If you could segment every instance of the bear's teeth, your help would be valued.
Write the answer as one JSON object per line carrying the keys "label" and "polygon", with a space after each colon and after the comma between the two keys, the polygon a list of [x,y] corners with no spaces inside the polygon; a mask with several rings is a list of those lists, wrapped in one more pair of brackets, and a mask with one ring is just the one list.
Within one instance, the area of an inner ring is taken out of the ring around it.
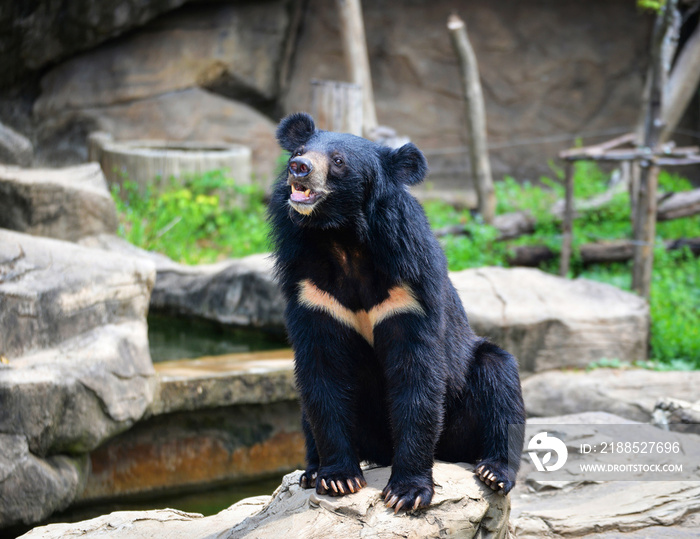
{"label": "bear's teeth", "polygon": [[309,197],[311,192],[311,191],[312,190],[308,189],[304,192],[305,196]]}

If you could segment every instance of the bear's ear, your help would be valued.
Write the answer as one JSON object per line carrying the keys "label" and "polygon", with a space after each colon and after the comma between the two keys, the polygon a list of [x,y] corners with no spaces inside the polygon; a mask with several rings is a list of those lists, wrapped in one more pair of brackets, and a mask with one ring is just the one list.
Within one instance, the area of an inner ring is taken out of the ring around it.
{"label": "bear's ear", "polygon": [[408,185],[414,185],[423,181],[428,171],[427,162],[422,152],[412,143],[408,143],[390,153],[391,162],[391,175],[402,183]]}
{"label": "bear's ear", "polygon": [[275,134],[281,147],[290,152],[307,142],[315,132],[315,125],[311,116],[306,113],[294,113],[284,118],[280,123]]}

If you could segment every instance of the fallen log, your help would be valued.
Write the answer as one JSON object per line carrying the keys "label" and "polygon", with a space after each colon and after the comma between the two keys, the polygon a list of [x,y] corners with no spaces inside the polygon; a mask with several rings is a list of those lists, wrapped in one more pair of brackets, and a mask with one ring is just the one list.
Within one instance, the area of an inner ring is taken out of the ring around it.
{"label": "fallen log", "polygon": [[[622,262],[632,260],[634,251],[634,242],[630,240],[612,240],[614,241],[598,242],[581,245],[579,251],[583,264]],[[515,246],[512,256],[508,260],[510,265],[534,267],[548,261],[556,259],[558,255],[549,247],[542,245]],[[664,242],[665,250],[676,250],[688,247],[695,256],[700,256],[700,238],[682,238],[675,240],[668,240]]]}
{"label": "fallen log", "polygon": [[700,213],[700,189],[696,189],[689,191],[677,192],[672,194],[660,202],[657,208],[657,220],[662,221],[675,219],[694,215]]}
{"label": "fallen log", "polygon": [[557,254],[547,246],[541,245],[529,245],[527,246],[518,246],[514,248],[512,256],[508,256],[508,263],[512,266],[517,266],[536,267],[545,262],[551,261],[557,258]]}
{"label": "fallen log", "polygon": [[[497,240],[504,240],[513,239],[526,234],[534,233],[535,219],[529,211],[520,211],[506,214],[498,215],[494,218],[493,226],[499,230],[500,234]],[[456,235],[468,235],[468,229],[463,225],[452,225],[434,230],[435,237],[442,237],[449,234]]]}
{"label": "fallen log", "polygon": [[[700,214],[700,189],[660,195],[657,210],[657,221],[671,220]],[[496,215],[493,225],[501,232],[499,240],[513,239],[520,236],[534,232],[535,218],[527,211]],[[574,205],[575,210],[593,211],[604,206],[610,202],[615,194],[619,191],[620,187],[613,187],[609,191],[586,201],[576,201]],[[462,225],[452,225],[434,230],[436,237],[448,235],[468,234],[468,230]],[[557,220],[562,218],[564,205],[563,200],[554,204],[550,211]]]}

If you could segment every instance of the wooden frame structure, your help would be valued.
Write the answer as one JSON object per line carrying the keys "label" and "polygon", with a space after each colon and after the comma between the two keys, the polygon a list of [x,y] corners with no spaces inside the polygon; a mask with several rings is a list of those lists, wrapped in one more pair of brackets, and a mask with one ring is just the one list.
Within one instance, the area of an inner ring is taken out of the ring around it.
{"label": "wooden frame structure", "polygon": [[[676,147],[672,141],[655,149],[635,145],[638,136],[632,132],[603,143],[589,147],[573,148],[560,152],[559,158],[565,161],[565,209],[562,224],[562,244],[560,264],[560,276],[566,276],[569,271],[573,236],[572,227],[574,215],[574,189],[573,168],[574,162],[582,160],[612,163],[626,163],[638,166],[644,173],[667,166],[700,165],[700,148],[696,146],[688,147]],[[630,179],[630,201],[632,208],[635,253],[634,260],[633,275],[641,275],[640,265],[650,269],[653,259],[653,241],[648,240],[645,233],[648,226],[642,227],[640,223],[651,223],[651,229],[655,231],[656,215],[656,187],[643,194],[644,185],[640,185],[639,176],[632,171]],[[648,298],[649,284],[633,280],[633,288],[641,295]],[[652,203],[641,203],[644,198]],[[649,176],[657,177],[655,172]]]}

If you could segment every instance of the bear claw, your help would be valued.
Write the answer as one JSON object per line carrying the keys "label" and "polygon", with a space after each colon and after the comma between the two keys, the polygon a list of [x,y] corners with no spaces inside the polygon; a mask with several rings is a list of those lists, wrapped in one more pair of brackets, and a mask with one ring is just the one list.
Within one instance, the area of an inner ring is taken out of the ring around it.
{"label": "bear claw", "polygon": [[432,493],[430,489],[406,485],[398,485],[394,492],[388,484],[382,492],[382,496],[385,501],[385,507],[389,509],[393,508],[396,515],[402,508],[408,511],[414,511],[421,507],[427,507],[430,503],[432,497]]}
{"label": "bear claw", "polygon": [[310,473],[308,470],[301,475],[299,482],[300,486],[305,489],[312,488],[316,486],[317,472]]}
{"label": "bear claw", "polygon": [[480,465],[476,469],[476,474],[482,482],[483,482],[493,490],[502,495],[506,494],[511,490],[513,483],[507,480],[504,474],[499,470],[500,466],[494,463],[493,467],[489,463]]}
{"label": "bear claw", "polygon": [[332,496],[340,496],[345,495],[359,491],[367,484],[363,477],[345,477],[332,479],[328,477],[322,477],[317,483],[317,494],[326,494]]}

